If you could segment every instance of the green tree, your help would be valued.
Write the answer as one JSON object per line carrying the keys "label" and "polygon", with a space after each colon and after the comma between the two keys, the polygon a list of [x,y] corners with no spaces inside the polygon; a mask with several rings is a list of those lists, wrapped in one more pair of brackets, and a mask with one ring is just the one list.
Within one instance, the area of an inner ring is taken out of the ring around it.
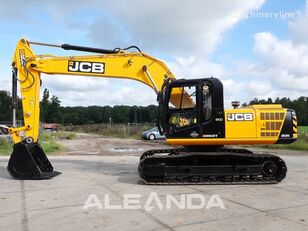
{"label": "green tree", "polygon": [[44,122],[46,122],[46,118],[48,113],[48,109],[50,104],[49,99],[49,91],[48,89],[44,89],[43,95],[42,99],[40,103],[40,120]]}
{"label": "green tree", "polygon": [[40,117],[41,121],[49,123],[60,123],[61,121],[61,117],[60,104],[61,102],[58,97],[54,96],[53,95],[50,99],[50,94],[48,89],[44,89],[43,95],[42,99],[40,103]]}
{"label": "green tree", "polygon": [[112,110],[112,121],[115,123],[125,123],[129,122],[129,115],[130,107],[128,106],[114,106]]}
{"label": "green tree", "polygon": [[12,100],[9,92],[5,91],[0,91],[0,121],[7,121],[12,120],[12,110],[11,108]]}
{"label": "green tree", "polygon": [[61,121],[60,105],[61,101],[56,96],[52,96],[50,100],[49,105],[47,110],[47,114],[45,116],[45,121],[49,123],[60,123]]}
{"label": "green tree", "polygon": [[102,119],[102,123],[109,123],[109,119],[112,118],[112,107],[108,106],[103,106],[102,108],[101,106]]}

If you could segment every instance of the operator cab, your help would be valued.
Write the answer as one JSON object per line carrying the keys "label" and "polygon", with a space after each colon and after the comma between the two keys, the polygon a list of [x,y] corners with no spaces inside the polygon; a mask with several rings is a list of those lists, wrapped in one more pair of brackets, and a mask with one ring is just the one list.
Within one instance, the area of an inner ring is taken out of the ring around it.
{"label": "operator cab", "polygon": [[[225,138],[223,98],[223,87],[221,82],[215,78],[207,78],[205,79],[183,80],[175,80],[164,85],[159,97],[159,124],[162,129],[168,138],[216,138]],[[190,102],[186,101],[189,97]],[[177,101],[176,105],[173,104]]]}

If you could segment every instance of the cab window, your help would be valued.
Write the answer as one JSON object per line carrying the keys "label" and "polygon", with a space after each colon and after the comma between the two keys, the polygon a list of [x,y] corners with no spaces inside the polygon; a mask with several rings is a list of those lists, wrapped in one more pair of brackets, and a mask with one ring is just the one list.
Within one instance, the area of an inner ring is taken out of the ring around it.
{"label": "cab window", "polygon": [[169,118],[168,123],[173,126],[177,129],[190,126],[197,124],[197,119],[198,113],[196,109],[197,95],[196,91],[198,87],[194,86],[182,86],[180,87],[176,87],[172,88],[169,102],[168,106],[169,110]]}
{"label": "cab window", "polygon": [[196,86],[185,86],[181,87],[174,87],[172,88],[169,102],[169,108],[180,109],[184,109],[195,108],[196,104]]}
{"label": "cab window", "polygon": [[211,90],[209,86],[205,84],[206,85],[203,85],[202,89],[203,107],[203,116],[205,119],[205,121],[208,121],[212,116],[212,99]]}

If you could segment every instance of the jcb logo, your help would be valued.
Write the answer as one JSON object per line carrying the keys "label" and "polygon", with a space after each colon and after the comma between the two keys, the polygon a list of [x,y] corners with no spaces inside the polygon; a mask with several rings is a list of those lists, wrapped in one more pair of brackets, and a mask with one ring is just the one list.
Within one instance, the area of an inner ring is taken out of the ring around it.
{"label": "jcb logo", "polygon": [[76,72],[93,73],[97,73],[104,74],[105,70],[105,63],[91,62],[72,61],[69,61],[68,66],[68,71],[71,72]]}
{"label": "jcb logo", "polygon": [[20,49],[19,52],[20,56],[20,60],[21,66],[26,66],[26,61],[25,50],[24,49]]}
{"label": "jcb logo", "polygon": [[253,114],[251,113],[228,113],[227,116],[227,120],[230,121],[253,121]]}

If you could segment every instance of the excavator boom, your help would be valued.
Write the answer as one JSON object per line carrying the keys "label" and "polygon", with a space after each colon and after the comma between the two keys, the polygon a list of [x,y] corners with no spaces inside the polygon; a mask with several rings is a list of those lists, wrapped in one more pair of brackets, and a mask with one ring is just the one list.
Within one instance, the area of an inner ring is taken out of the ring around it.
{"label": "excavator boom", "polygon": [[[24,126],[10,128],[9,131],[15,144],[13,150],[8,166],[8,170],[13,177],[20,179],[48,179],[60,173],[54,171],[52,166],[38,142],[39,135],[40,113],[39,99],[42,73],[53,75],[75,75],[91,77],[132,79],[143,83],[151,88],[157,93],[161,87],[167,81],[175,81],[175,77],[163,62],[140,51],[139,47],[133,46],[123,49],[118,48],[111,50],[71,45],[68,44],[58,45],[34,42],[30,42],[24,39],[20,39],[18,43],[12,60],[13,98],[13,109],[17,104],[17,85],[19,82],[23,109]],[[100,54],[94,55],[74,56],[62,57],[50,55],[36,55],[30,45],[36,45],[60,48],[67,50],[74,50]],[[186,106],[193,105],[189,95],[181,90],[178,90],[173,93],[172,104],[178,106],[180,102]],[[129,49],[136,49],[138,52],[128,52]]]}
{"label": "excavator boom", "polygon": [[[37,142],[39,130],[39,102],[41,79],[41,73],[52,75],[76,75],[88,77],[119,78],[135,80],[140,82],[148,86],[158,93],[165,80],[172,81],[176,79],[166,65],[161,61],[141,52],[126,52],[120,49],[110,50],[75,46],[66,44],[60,45],[53,45],[51,46],[72,50],[71,49],[88,52],[102,53],[99,55],[76,56],[60,57],[49,55],[35,55],[30,45],[32,43],[35,45],[52,45],[43,43],[29,42],[23,38],[18,42],[12,63],[13,73],[13,79],[17,79],[17,73],[21,91],[22,103],[24,114],[25,126],[11,129],[11,133],[15,143],[21,142],[26,137],[32,137],[34,142]],[[181,93],[177,91],[174,94],[172,103],[177,106],[180,100],[179,96]],[[188,95],[184,95],[183,102],[188,105],[192,104]],[[13,86],[15,93],[18,86]]]}

